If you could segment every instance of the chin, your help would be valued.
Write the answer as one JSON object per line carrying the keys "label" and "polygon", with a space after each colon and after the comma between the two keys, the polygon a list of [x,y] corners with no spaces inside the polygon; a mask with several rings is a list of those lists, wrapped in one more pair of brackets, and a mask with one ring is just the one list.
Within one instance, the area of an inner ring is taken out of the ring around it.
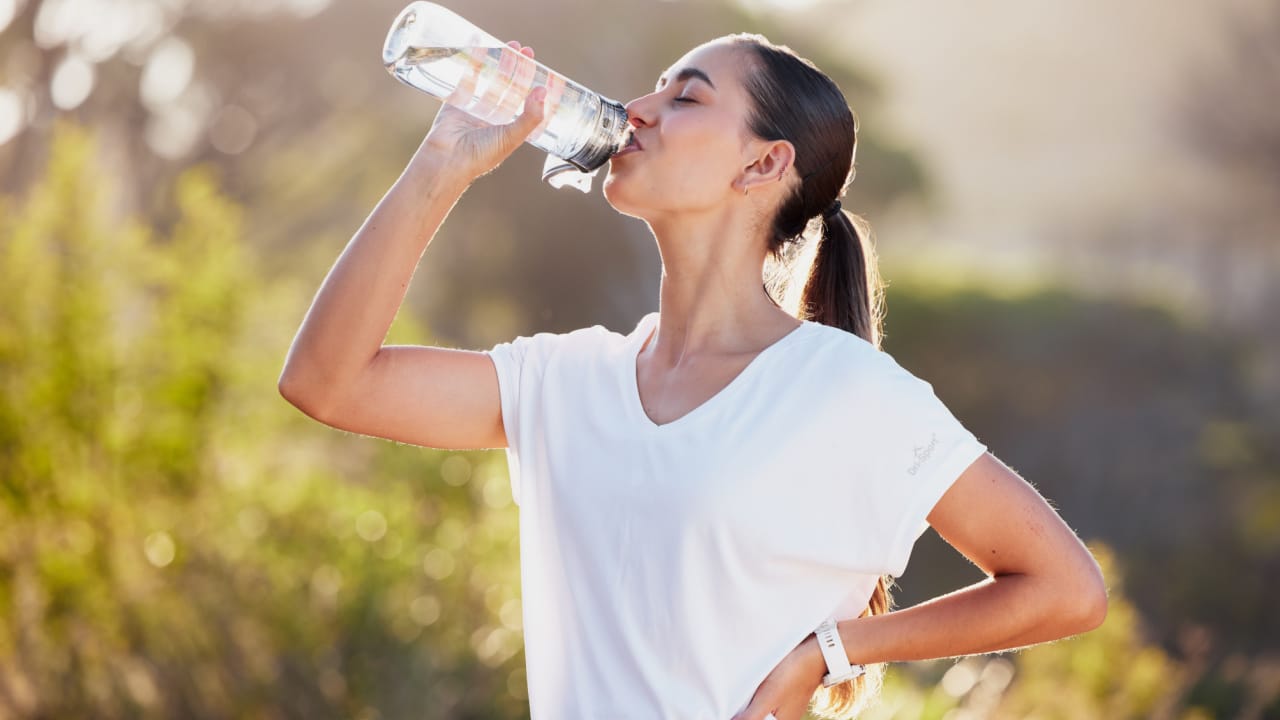
{"label": "chin", "polygon": [[616,174],[610,165],[609,170],[602,183],[602,193],[609,204],[621,214],[648,222],[655,209],[663,206],[664,196],[652,194],[655,189],[653,182],[642,177],[638,177],[627,168]]}
{"label": "chin", "polygon": [[634,202],[628,202],[625,186],[627,182],[619,179],[611,167],[602,184],[602,193],[609,204],[621,213],[627,215],[633,215]]}

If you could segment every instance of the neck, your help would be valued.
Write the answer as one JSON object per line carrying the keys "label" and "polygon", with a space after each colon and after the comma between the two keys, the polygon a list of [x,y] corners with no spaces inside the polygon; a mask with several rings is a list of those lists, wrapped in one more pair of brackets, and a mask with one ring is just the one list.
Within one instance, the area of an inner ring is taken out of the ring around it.
{"label": "neck", "polygon": [[662,262],[658,332],[644,350],[664,366],[673,367],[692,357],[758,352],[798,325],[799,321],[773,302],[763,287],[763,266],[766,253],[765,242],[748,218],[722,208],[716,211],[648,222],[657,242]]}

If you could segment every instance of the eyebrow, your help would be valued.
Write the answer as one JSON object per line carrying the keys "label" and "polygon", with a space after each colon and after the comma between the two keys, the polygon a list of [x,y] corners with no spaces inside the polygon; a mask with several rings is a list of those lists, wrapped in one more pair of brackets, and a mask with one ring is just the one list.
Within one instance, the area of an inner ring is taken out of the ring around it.
{"label": "eyebrow", "polygon": [[[676,76],[675,82],[687,80],[691,78],[696,78],[702,80],[714,90],[715,86],[707,74],[699,69],[690,67],[680,70]],[[655,86],[655,90],[665,82],[665,74],[660,76]]]}

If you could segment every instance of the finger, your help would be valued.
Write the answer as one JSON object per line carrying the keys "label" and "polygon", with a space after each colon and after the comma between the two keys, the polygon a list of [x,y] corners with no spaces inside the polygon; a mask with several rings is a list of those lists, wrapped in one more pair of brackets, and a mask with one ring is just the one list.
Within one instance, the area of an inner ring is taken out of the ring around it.
{"label": "finger", "polygon": [[536,65],[524,59],[533,59],[533,50],[514,41],[507,44],[520,52],[519,56],[503,53],[498,76],[511,78],[509,83],[504,87],[493,105],[494,110],[487,119],[492,123],[500,124],[514,121],[519,114],[530,89],[537,69]]}
{"label": "finger", "polygon": [[529,46],[523,46],[516,40],[506,42],[507,45],[531,58],[534,58],[534,50]]}
{"label": "finger", "polygon": [[503,96],[503,106],[501,110],[501,116],[509,121],[515,119],[520,113],[532,88],[537,69],[536,63],[531,62],[532,58],[528,54],[519,56],[510,90]]}
{"label": "finger", "polygon": [[529,93],[526,99],[524,111],[512,121],[501,126],[502,134],[499,143],[503,153],[510,154],[522,143],[533,136],[535,130],[542,120],[543,112],[543,101],[545,97],[545,89],[538,87]]}
{"label": "finger", "polygon": [[468,49],[464,55],[468,61],[456,87],[445,99],[446,102],[462,109],[473,104],[476,87],[482,61],[477,57],[477,53],[483,53],[483,48],[479,49]]}
{"label": "finger", "polygon": [[513,130],[519,134],[522,141],[529,136],[534,129],[541,123],[545,112],[545,101],[547,93],[546,88],[540,86],[532,89],[526,97],[525,108],[515,121]]}
{"label": "finger", "polygon": [[[555,74],[549,74],[546,80],[546,84],[538,87],[545,87],[546,91],[545,111],[543,123],[549,123],[552,117],[558,112],[566,87],[566,81],[562,76]],[[541,131],[544,128],[539,127],[537,131]]]}
{"label": "finger", "polygon": [[485,89],[483,103],[491,110],[482,118],[491,123],[496,124],[507,123],[514,119],[514,113],[504,113],[504,101],[511,94],[518,66],[526,63],[518,53],[509,53],[501,50],[498,55],[498,61],[496,71]]}

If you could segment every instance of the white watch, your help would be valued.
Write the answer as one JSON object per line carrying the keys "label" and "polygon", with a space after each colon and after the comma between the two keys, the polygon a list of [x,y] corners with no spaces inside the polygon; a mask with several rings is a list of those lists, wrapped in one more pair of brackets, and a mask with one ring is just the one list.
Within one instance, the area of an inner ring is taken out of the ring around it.
{"label": "white watch", "polygon": [[837,630],[837,624],[835,618],[826,618],[815,631],[816,636],[827,666],[828,672],[823,678],[823,687],[829,687],[856,678],[864,674],[865,670],[862,665],[850,664],[841,639]]}

